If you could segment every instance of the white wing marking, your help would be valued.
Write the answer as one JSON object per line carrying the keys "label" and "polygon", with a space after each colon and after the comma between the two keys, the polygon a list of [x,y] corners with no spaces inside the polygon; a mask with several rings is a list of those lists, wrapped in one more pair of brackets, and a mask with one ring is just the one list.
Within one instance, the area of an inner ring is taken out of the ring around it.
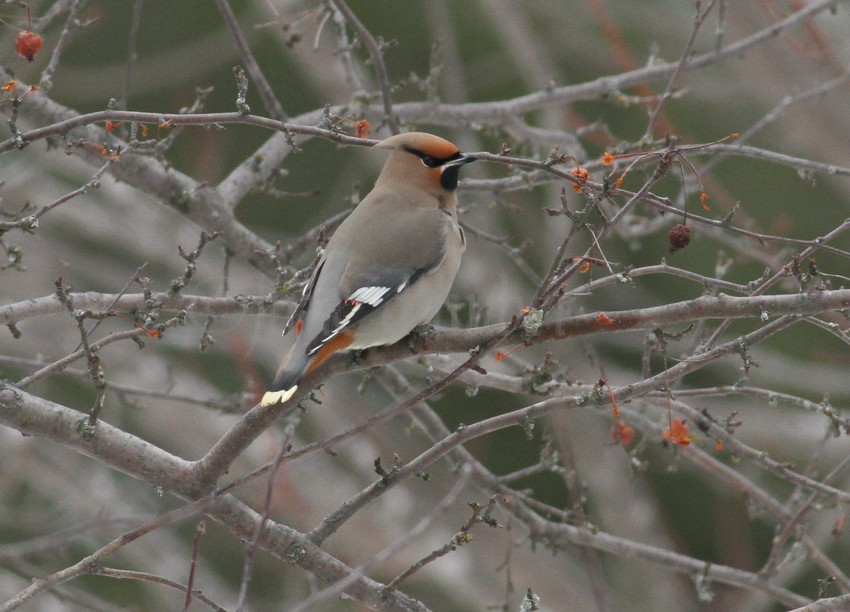
{"label": "white wing marking", "polygon": [[373,307],[379,306],[383,301],[384,295],[391,290],[389,287],[374,287],[362,287],[357,289],[348,299],[348,301],[365,303]]}

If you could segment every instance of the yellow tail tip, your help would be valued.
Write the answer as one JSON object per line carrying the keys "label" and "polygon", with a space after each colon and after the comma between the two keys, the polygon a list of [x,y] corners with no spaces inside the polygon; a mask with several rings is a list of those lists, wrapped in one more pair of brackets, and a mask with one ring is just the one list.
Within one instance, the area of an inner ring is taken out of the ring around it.
{"label": "yellow tail tip", "polygon": [[260,402],[262,406],[268,406],[279,403],[283,403],[289,400],[294,395],[298,388],[298,386],[296,385],[287,390],[266,392],[263,396]]}

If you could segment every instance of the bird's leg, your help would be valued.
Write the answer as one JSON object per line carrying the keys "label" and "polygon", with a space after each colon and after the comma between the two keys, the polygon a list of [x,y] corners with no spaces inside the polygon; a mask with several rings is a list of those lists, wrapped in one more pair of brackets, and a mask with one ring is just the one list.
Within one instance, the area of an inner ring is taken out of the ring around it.
{"label": "bird's leg", "polygon": [[436,334],[433,326],[428,323],[420,323],[406,336],[408,348],[412,354],[416,354],[418,351],[420,342],[425,341],[435,336]]}
{"label": "bird's leg", "polygon": [[351,366],[357,366],[361,364],[363,354],[369,349],[355,349],[351,351]]}

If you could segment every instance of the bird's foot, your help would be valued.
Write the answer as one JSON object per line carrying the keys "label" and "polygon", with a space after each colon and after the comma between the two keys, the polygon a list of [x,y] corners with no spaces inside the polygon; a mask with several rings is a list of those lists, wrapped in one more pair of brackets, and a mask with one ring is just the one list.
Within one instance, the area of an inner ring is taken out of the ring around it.
{"label": "bird's foot", "polygon": [[412,354],[415,354],[419,352],[419,344],[423,341],[433,338],[436,334],[433,326],[427,323],[423,323],[416,326],[407,336],[407,344],[409,349]]}
{"label": "bird's foot", "polygon": [[358,366],[362,363],[363,359],[363,355],[369,350],[367,349],[356,349],[351,351],[351,366]]}

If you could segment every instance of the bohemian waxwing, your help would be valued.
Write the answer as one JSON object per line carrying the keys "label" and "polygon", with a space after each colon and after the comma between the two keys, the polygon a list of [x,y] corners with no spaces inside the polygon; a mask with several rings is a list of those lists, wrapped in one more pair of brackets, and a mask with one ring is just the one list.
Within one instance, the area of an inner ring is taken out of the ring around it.
{"label": "bohemian waxwing", "polygon": [[391,136],[374,146],[392,151],[372,190],[334,233],[284,331],[285,336],[294,330],[295,341],[261,403],[267,405],[286,401],[295,393],[302,378],[337,351],[392,344],[435,315],[446,299],[458,270],[465,243],[464,234],[457,221],[456,191],[460,167],[476,160],[474,156],[462,154],[453,143],[431,134],[414,132]]}

